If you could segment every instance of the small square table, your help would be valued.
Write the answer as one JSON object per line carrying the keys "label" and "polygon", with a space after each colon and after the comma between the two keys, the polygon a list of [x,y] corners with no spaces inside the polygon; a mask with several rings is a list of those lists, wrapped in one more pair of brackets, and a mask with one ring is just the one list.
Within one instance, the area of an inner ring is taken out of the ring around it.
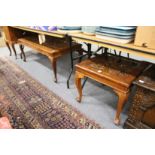
{"label": "small square table", "polygon": [[124,103],[127,101],[132,83],[133,80],[142,73],[142,72],[148,65],[148,63],[134,60],[118,56],[110,55],[101,55],[103,56],[99,56],[89,59],[85,60],[80,63],[76,65],[75,82],[78,92],[79,96],[77,97],[77,101],[81,102],[82,96],[82,90],[81,79],[85,77],[87,77],[110,87],[113,88],[114,92],[118,95],[119,99],[118,99],[116,115],[115,116],[114,123],[119,126],[120,120],[120,114],[123,108]]}

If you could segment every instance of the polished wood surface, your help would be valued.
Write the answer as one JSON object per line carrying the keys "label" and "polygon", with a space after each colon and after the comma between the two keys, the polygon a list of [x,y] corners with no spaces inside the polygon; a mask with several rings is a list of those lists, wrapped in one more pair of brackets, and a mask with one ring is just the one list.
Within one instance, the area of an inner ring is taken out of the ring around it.
{"label": "polished wood surface", "polygon": [[15,33],[14,29],[7,26],[3,26],[4,37],[6,45],[8,48],[10,52],[10,57],[12,54],[12,49],[14,53],[17,60],[17,53],[15,48],[14,45],[15,44],[17,43],[17,38],[18,34]]}
{"label": "polished wood surface", "polygon": [[17,39],[17,37],[15,33],[14,34],[14,29],[8,26],[4,26],[3,29],[5,37],[5,40],[10,43],[16,43]]}
{"label": "polished wood surface", "polygon": [[77,100],[81,103],[82,96],[82,92],[81,79],[85,77],[88,77],[94,80],[113,88],[113,89],[119,97],[117,105],[117,110],[114,122],[115,124],[119,124],[120,122],[120,114],[124,105],[124,104],[128,98],[128,96],[130,92],[130,87],[132,83],[133,80],[147,67],[148,63],[131,60],[121,57],[119,57],[111,55],[104,55],[102,56],[97,56],[97,57],[86,60],[76,65],[75,83],[78,91],[79,96],[78,96]]}
{"label": "polished wood surface", "polygon": [[[39,41],[37,37],[29,36],[28,37],[20,38],[18,40],[19,43],[23,43],[23,44],[32,48],[34,48],[43,54],[48,56],[49,55],[54,57],[58,57],[62,55],[66,52],[68,52],[69,48],[68,44],[67,44],[66,40],[62,39],[50,38],[50,40],[48,40],[44,43],[43,44],[39,44]],[[80,45],[76,44],[77,47],[80,47],[78,46]],[[75,44],[72,45],[75,46]]]}
{"label": "polished wood surface", "polygon": [[[24,60],[25,62],[26,60],[26,58],[23,50],[22,45],[27,46],[36,50],[42,54],[47,56],[51,62],[53,70],[54,76],[54,81],[57,82],[57,71],[56,67],[57,59],[61,56],[70,51],[70,49],[66,41],[67,40],[62,39],[52,38],[50,37],[45,43],[41,44],[40,45],[37,37],[29,36],[30,37],[19,38],[18,40],[18,44],[20,44],[20,48],[22,53],[21,56],[21,58],[23,54]],[[81,47],[81,45],[79,44],[73,44],[73,49],[76,50],[80,49]]]}
{"label": "polished wood surface", "polygon": [[136,91],[132,101],[132,104],[129,110],[128,117],[124,125],[124,128],[155,128],[155,71],[155,65],[153,65],[144,72],[137,80],[133,82],[136,88]]}
{"label": "polished wood surface", "polygon": [[142,47],[134,45],[134,42],[133,42],[126,44],[119,43],[106,40],[101,39],[96,37],[97,36],[92,36],[86,35],[82,33],[77,33],[79,34],[69,34],[72,38],[74,40],[78,42],[84,42],[88,43],[93,44],[107,48],[120,51],[127,53],[128,53],[139,56],[142,58],[148,58],[154,60],[155,60],[155,49],[151,49],[144,47]]}

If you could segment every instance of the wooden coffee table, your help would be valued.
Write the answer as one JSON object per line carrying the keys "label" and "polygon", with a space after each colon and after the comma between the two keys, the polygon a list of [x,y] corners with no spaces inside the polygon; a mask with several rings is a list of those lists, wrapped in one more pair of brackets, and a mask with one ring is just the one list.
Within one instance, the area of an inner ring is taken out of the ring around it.
{"label": "wooden coffee table", "polygon": [[[30,36],[30,37],[19,38],[18,41],[19,47],[20,45],[21,53],[21,58],[23,58],[25,62],[26,60],[26,58],[23,47],[26,46],[27,46],[36,50],[40,53],[48,57],[51,62],[53,70],[54,76],[54,81],[57,82],[57,59],[61,57],[63,55],[69,52],[70,52],[70,48],[65,39],[53,38],[49,38],[49,40],[45,41],[47,42],[43,44],[39,44],[38,39],[38,38]],[[78,50],[81,49],[81,45],[76,43],[71,47],[76,51],[80,51]]]}
{"label": "wooden coffee table", "polygon": [[119,98],[118,101],[117,105],[117,109],[114,121],[115,124],[119,125],[120,121],[120,114],[123,108],[124,103],[127,101],[129,94],[131,85],[133,80],[147,67],[148,63],[144,62],[137,61],[125,58],[112,55],[104,55],[102,56],[98,56],[94,58],[88,59],[76,65],[76,68],[75,81],[79,96],[77,98],[78,101],[81,102],[82,96],[82,90],[81,79],[85,77],[88,77],[96,81],[106,85],[110,87],[115,91]]}

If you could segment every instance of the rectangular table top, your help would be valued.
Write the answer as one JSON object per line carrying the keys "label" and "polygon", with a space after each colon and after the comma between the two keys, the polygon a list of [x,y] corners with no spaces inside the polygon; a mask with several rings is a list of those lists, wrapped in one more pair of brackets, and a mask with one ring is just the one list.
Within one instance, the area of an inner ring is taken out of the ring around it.
{"label": "rectangular table top", "polygon": [[124,86],[128,88],[135,79],[148,65],[148,63],[139,61],[131,60],[131,59],[129,60],[125,58],[121,57],[122,58],[115,56],[106,56],[108,57],[102,56],[97,56],[97,57],[89,59],[83,61],[79,64],[76,65],[76,68],[79,69],[85,70],[87,72],[94,74],[95,76],[99,76],[103,78],[105,78],[109,80]]}
{"label": "rectangular table top", "polygon": [[99,45],[97,46],[102,46],[106,48],[108,48],[120,51],[131,54],[139,56],[143,58],[147,58],[155,60],[155,49],[150,49],[145,47],[135,46],[133,42],[126,44],[114,42],[111,41],[98,38],[95,36],[91,36],[81,33],[78,33],[74,34],[67,34],[72,37],[73,40],[80,42],[84,42]]}

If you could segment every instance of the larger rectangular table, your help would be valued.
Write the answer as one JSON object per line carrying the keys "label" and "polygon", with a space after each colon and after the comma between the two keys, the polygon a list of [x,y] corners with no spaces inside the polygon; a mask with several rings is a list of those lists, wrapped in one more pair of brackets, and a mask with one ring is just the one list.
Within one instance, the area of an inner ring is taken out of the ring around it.
{"label": "larger rectangular table", "polygon": [[134,43],[133,42],[126,44],[114,42],[106,40],[101,39],[96,37],[97,36],[92,36],[86,35],[82,33],[77,33],[79,34],[69,34],[70,38],[71,36],[73,41],[74,40],[78,42],[83,42],[96,45],[111,49],[115,50],[120,51],[131,54],[136,55],[142,58],[147,58],[153,60],[155,60],[155,49],[150,49],[146,47],[142,47],[134,45]]}

